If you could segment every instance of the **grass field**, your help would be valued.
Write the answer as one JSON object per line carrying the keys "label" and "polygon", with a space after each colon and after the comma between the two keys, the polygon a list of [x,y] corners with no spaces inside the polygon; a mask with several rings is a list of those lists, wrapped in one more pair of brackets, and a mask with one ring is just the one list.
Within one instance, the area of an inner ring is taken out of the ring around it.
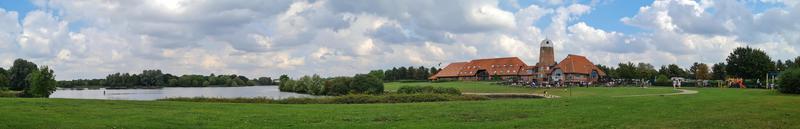
{"label": "grass field", "polygon": [[[572,88],[572,97],[564,97],[556,99],[503,99],[499,100],[388,104],[316,104],[302,105],[268,104],[204,103],[183,102],[50,99],[0,98],[0,128],[385,128],[389,127],[396,128],[800,128],[800,95],[784,95],[773,91],[756,89],[732,89],[698,88],[699,94],[666,96],[611,97],[621,95],[663,93],[670,93],[676,91],[666,88]],[[516,91],[507,87],[488,87],[495,85],[475,84],[467,82],[453,82],[449,83],[426,83],[435,86],[455,87],[462,84],[469,84],[474,86],[457,87],[467,92],[493,92]],[[386,85],[388,91],[401,85],[391,83]],[[520,92],[537,92],[546,89],[528,89]],[[564,96],[563,92],[550,92]],[[548,89],[556,91],[564,89]],[[527,88],[513,88],[523,90]]]}
{"label": "grass field", "polygon": [[[498,85],[493,85],[488,82],[443,82],[439,83],[419,82],[407,83],[393,82],[384,84],[385,90],[392,92],[403,86],[425,86],[448,87],[457,88],[463,92],[480,93],[537,93],[541,94],[547,91],[547,93],[564,97],[582,97],[605,96],[617,96],[641,94],[658,94],[678,92],[671,88],[659,87],[642,88],[636,87],[626,87],[604,88],[594,87],[590,88],[584,87],[575,87],[567,89],[565,88],[532,88],[514,87]],[[571,95],[569,90],[572,90]]]}

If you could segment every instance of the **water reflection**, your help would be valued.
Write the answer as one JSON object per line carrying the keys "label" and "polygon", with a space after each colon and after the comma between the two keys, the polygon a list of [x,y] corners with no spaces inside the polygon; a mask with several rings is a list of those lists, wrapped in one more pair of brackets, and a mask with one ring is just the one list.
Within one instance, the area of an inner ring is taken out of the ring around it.
{"label": "water reflection", "polygon": [[66,98],[89,99],[101,99],[124,100],[152,100],[171,97],[218,97],[225,98],[248,97],[264,97],[278,99],[293,97],[313,97],[310,95],[300,94],[288,92],[280,92],[277,86],[251,86],[247,87],[171,87],[159,89],[107,89],[103,88],[97,89],[57,89],[49,98]]}

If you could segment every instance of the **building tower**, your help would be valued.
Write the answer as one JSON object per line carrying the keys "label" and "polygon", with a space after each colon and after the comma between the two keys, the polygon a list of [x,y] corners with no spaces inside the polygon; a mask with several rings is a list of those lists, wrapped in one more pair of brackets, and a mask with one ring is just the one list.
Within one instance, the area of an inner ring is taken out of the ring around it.
{"label": "building tower", "polygon": [[550,40],[546,39],[542,41],[540,45],[540,54],[539,61],[537,64],[537,66],[543,67],[541,66],[547,67],[551,66],[556,65],[556,63],[554,57],[554,53],[553,42]]}
{"label": "building tower", "polygon": [[541,83],[541,84],[545,84],[550,81],[550,75],[551,71],[551,67],[555,66],[556,64],[554,57],[554,52],[553,43],[551,40],[545,39],[540,44],[540,54],[539,61],[536,65],[536,69],[535,80]]}

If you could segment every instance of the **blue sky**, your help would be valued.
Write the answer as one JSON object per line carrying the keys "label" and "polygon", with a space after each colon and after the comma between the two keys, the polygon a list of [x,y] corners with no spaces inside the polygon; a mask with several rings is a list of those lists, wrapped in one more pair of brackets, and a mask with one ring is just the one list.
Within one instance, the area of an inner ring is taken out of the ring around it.
{"label": "blue sky", "polygon": [[530,65],[538,62],[538,43],[547,37],[555,42],[557,61],[569,54],[585,55],[594,63],[614,66],[622,62],[646,62],[657,66],[675,64],[685,67],[695,62],[708,63],[723,62],[728,53],[736,47],[749,46],[764,50],[775,60],[791,59],[800,55],[800,27],[798,1],[790,0],[745,1],[722,0],[637,0],[630,1],[612,0],[490,0],[440,1],[416,0],[392,1],[356,0],[349,1],[329,0],[281,0],[261,1],[239,0],[212,1],[170,0],[147,0],[125,1],[91,0],[61,1],[57,0],[39,0],[35,1],[0,1],[0,47],[0,67],[9,67],[14,58],[22,58],[53,67],[57,72],[57,79],[101,78],[110,73],[121,72],[139,72],[146,69],[158,69],[177,74],[240,74],[250,76],[277,76],[281,74],[296,76],[315,74],[326,76],[350,75],[371,70],[403,66],[436,66],[437,64],[483,58],[518,56]]}

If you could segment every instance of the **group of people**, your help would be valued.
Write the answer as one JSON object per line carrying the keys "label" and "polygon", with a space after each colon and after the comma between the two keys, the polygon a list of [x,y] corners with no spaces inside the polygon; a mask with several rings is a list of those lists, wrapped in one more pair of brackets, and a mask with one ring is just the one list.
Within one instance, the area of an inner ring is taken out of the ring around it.
{"label": "group of people", "polygon": [[541,84],[537,83],[534,81],[528,82],[528,86],[531,88],[537,88],[541,87],[546,88],[556,87],[573,86],[589,86],[593,84],[592,82],[584,82],[570,83],[566,83],[560,80],[556,81],[550,82],[542,82]]}

